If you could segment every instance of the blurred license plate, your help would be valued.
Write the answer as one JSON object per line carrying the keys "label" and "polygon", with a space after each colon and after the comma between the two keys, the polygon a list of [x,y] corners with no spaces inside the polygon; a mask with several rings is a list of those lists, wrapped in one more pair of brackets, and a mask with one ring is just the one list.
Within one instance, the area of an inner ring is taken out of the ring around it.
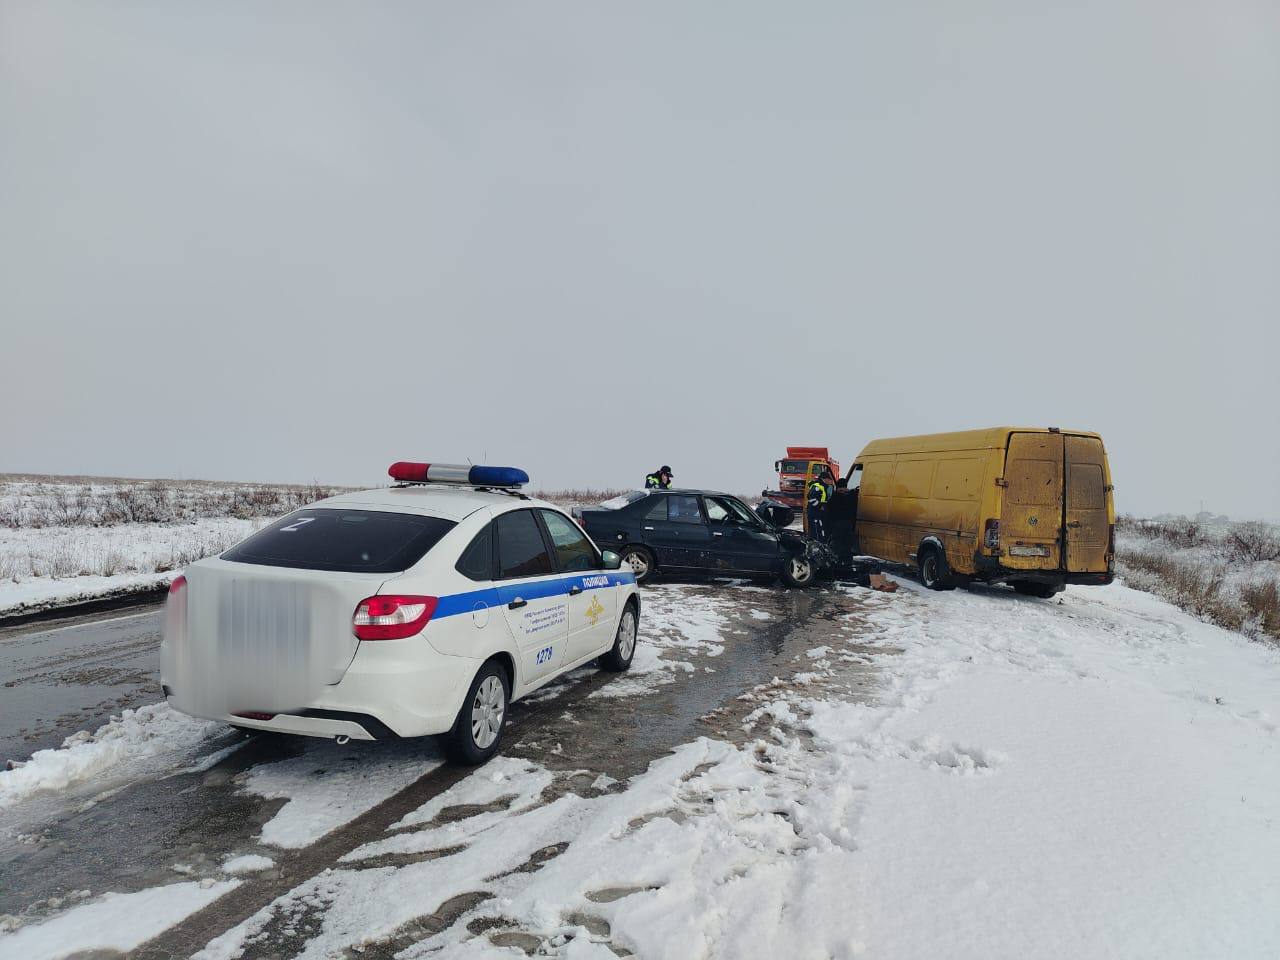
{"label": "blurred license plate", "polygon": [[1010,556],[1035,557],[1048,557],[1050,553],[1049,547],[1044,545],[1014,545],[1009,548]]}

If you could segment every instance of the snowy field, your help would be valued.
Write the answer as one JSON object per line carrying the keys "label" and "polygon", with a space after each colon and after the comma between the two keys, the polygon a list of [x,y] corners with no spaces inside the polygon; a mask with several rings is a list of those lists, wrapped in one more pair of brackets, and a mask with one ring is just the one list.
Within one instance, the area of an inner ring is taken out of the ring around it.
{"label": "snowy field", "polygon": [[1153,521],[1121,517],[1117,532],[1118,569],[1128,584],[1165,598],[1200,618],[1270,643],[1280,643],[1280,526],[1256,522],[1201,524],[1189,520]]}
{"label": "snowy field", "polygon": [[0,615],[163,586],[189,563],[228,548],[273,518],[338,491],[321,486],[255,485],[201,481],[137,480],[16,475],[0,475]]}
{"label": "snowy field", "polygon": [[[321,869],[291,880],[285,892],[203,946],[201,960],[247,956],[511,958],[519,956],[697,958],[1277,957],[1280,947],[1280,656],[1272,647],[1199,621],[1163,601],[1125,587],[1072,588],[1053,602],[1021,598],[994,588],[931,594],[906,580],[896,595],[833,587],[848,612],[811,626],[818,640],[795,654],[787,675],[745,691],[709,734],[680,744],[629,780],[510,754],[478,769]],[[83,949],[128,949],[214,900],[272,873],[275,861],[311,845],[435,770],[435,758],[394,746],[315,752],[250,768],[238,789],[286,801],[251,843],[214,868],[175,863],[175,882],[128,893],[90,890],[74,903],[0,923],[0,957],[59,957]],[[743,631],[776,627],[787,597],[757,587],[661,585],[646,590],[641,671],[594,700],[618,711],[701,678],[715,678],[748,650]],[[158,708],[0,775],[12,814],[39,801],[45,775],[90,785],[107,760],[160,774],[191,761],[192,748],[226,749],[216,730]],[[872,695],[856,692],[849,670],[874,671]]]}
{"label": "snowy field", "polygon": [[[224,551],[274,518],[346,488],[317,485],[242,484],[207,481],[139,480],[0,474],[0,616],[162,587],[191,562]],[[594,504],[615,495],[616,491],[551,491],[537,494],[566,507]]]}

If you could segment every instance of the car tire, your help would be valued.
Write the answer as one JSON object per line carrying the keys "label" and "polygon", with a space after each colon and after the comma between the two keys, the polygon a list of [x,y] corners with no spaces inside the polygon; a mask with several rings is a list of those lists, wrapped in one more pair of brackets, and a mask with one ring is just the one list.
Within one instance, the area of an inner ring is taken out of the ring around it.
{"label": "car tire", "polygon": [[643,546],[631,544],[625,547],[621,554],[623,563],[631,568],[635,576],[637,584],[649,582],[654,576],[656,569],[656,562],[652,552]]}
{"label": "car tire", "polygon": [[510,701],[510,685],[506,670],[497,660],[490,660],[481,667],[473,681],[460,709],[452,729],[443,738],[444,751],[448,760],[455,765],[473,766],[481,764],[490,759],[499,749]]}
{"label": "car tire", "polygon": [[806,556],[789,556],[784,559],[781,577],[784,583],[790,587],[803,589],[812,585],[816,579],[817,573],[815,566],[811,559]]}
{"label": "car tire", "polygon": [[600,657],[599,662],[602,669],[609,672],[622,672],[628,670],[634,656],[638,632],[638,614],[634,603],[627,603],[620,619],[613,646],[609,651]]}
{"label": "car tire", "polygon": [[1047,599],[1051,598],[1065,588],[1062,584],[1040,582],[1034,581],[1016,580],[1009,583],[1017,593],[1021,595]]}
{"label": "car tire", "polygon": [[919,578],[923,586],[930,590],[941,591],[954,589],[956,585],[952,577],[944,552],[931,544],[920,548],[918,555],[918,566]]}

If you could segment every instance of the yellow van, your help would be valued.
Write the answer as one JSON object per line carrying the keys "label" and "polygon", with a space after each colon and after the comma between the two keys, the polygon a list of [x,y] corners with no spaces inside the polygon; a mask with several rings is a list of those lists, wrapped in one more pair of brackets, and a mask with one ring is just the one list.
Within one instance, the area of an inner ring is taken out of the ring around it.
{"label": "yellow van", "polygon": [[862,553],[889,561],[917,566],[923,584],[932,589],[949,589],[969,579],[1009,583],[1020,593],[1048,598],[1069,584],[1110,584],[1114,578],[1114,510],[1111,478],[1105,450],[1099,434],[1051,428],[996,427],[991,429],[876,440],[865,446],[848,473],[848,488],[858,490],[856,535]]}

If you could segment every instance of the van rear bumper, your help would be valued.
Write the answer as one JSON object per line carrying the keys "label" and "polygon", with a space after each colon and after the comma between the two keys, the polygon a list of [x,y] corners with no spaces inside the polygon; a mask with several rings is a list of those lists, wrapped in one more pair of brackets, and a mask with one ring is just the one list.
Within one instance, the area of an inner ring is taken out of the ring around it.
{"label": "van rear bumper", "polygon": [[1073,572],[1058,570],[1024,570],[1005,567],[998,558],[976,553],[974,559],[975,578],[990,582],[998,582],[1012,580],[1059,584],[1092,585],[1108,585],[1114,582],[1115,576],[1114,569],[1103,572]]}

